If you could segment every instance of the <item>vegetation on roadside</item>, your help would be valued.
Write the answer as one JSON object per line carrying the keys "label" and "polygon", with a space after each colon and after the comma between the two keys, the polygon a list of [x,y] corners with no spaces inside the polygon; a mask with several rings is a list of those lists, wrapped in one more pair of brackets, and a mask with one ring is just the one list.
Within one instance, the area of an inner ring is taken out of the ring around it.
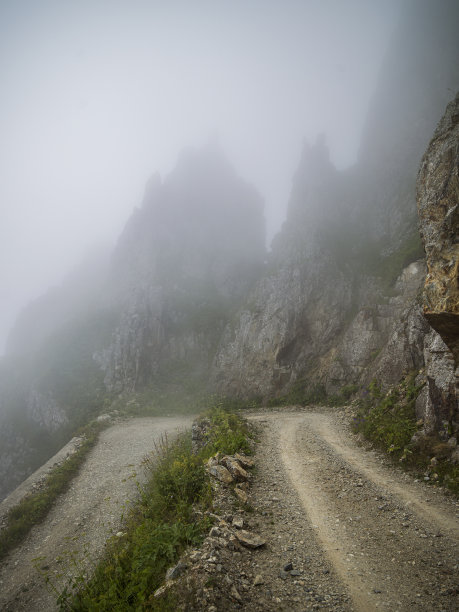
{"label": "vegetation on roadside", "polygon": [[52,507],[57,497],[67,489],[72,479],[78,472],[88,453],[97,441],[101,430],[106,426],[102,423],[94,421],[77,433],[82,437],[82,442],[78,449],[47,475],[42,487],[37,491],[26,496],[7,513],[6,525],[0,532],[0,560],[23,540],[33,526],[39,524],[46,516]]}
{"label": "vegetation on roadside", "polygon": [[337,394],[327,394],[325,386],[319,383],[312,383],[307,380],[300,380],[295,382],[290,390],[286,394],[268,399],[268,406],[272,407],[279,406],[298,405],[302,406],[315,405],[340,406],[346,404],[354,393],[359,389],[358,385],[351,384],[343,386]]}
{"label": "vegetation on roadside", "polygon": [[249,440],[251,436],[247,422],[230,409],[226,407],[224,403],[220,403],[208,412],[208,418],[210,425],[205,446],[202,451],[202,454],[206,459],[218,452],[230,455],[240,451],[246,454],[251,454],[251,448]]}
{"label": "vegetation on roadside", "polygon": [[250,447],[248,443],[249,431],[244,420],[220,404],[205,412],[201,418],[207,421],[207,440],[202,449],[196,453],[192,452],[191,433],[182,434],[173,444],[164,437],[146,466],[149,473],[147,484],[139,488],[141,493],[139,500],[131,509],[120,534],[113,537],[108,543],[104,559],[94,568],[84,569],[84,563],[77,564],[77,575],[69,580],[69,584],[59,596],[58,602],[62,610],[82,611],[87,610],[109,611],[144,610],[176,610],[173,593],[158,601],[152,595],[163,581],[167,568],[174,564],[188,546],[197,546],[204,538],[210,527],[210,520],[204,512],[212,508],[212,491],[209,478],[205,468],[205,461],[216,452],[232,453],[239,451],[250,452]]}
{"label": "vegetation on roadside", "polygon": [[415,403],[422,386],[417,386],[415,382],[417,371],[409,374],[395,387],[384,393],[375,379],[359,400],[357,412],[353,422],[353,431],[361,433],[369,440],[381,448],[404,465],[421,473],[427,482],[444,485],[455,493],[459,493],[459,466],[455,466],[448,460],[452,449],[436,435],[413,437],[422,425],[422,422],[416,422]]}
{"label": "vegetation on roadside", "polygon": [[398,459],[406,459],[411,452],[409,446],[413,435],[417,429],[415,409],[415,402],[421,387],[417,387],[414,382],[417,373],[413,372],[408,376],[397,386],[391,389],[385,394],[374,379],[368,389],[363,394],[353,424],[354,431],[363,433],[365,437],[378,445]]}

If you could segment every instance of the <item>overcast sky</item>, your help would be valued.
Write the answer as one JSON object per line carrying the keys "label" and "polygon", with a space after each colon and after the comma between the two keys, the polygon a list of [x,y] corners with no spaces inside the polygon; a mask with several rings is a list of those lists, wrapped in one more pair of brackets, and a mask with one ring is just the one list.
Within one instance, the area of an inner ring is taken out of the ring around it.
{"label": "overcast sky", "polygon": [[314,141],[318,133],[325,132],[334,163],[341,168],[354,162],[366,110],[399,13],[400,0],[166,0],[158,1],[124,0],[0,0],[0,349],[19,309],[51,285],[56,285],[93,245],[114,242],[134,206],[140,203],[146,181],[153,172],[169,173],[182,147],[203,145],[217,131],[224,150],[243,177],[253,183],[263,196],[270,238],[281,224],[304,138]]}

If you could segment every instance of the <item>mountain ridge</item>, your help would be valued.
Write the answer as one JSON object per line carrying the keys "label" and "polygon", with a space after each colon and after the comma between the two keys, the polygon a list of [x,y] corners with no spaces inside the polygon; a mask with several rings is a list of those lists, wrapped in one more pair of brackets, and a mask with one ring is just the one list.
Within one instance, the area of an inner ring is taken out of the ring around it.
{"label": "mountain ridge", "polygon": [[[406,39],[406,24],[400,28],[386,62],[369,112],[358,163],[344,172],[333,167],[324,137],[305,145],[294,179],[286,221],[267,254],[261,196],[237,173],[216,144],[183,153],[169,177],[153,176],[147,185],[142,205],[134,211],[112,255],[109,273],[96,278],[88,293],[98,298],[66,321],[63,293],[50,294],[47,308],[60,314],[53,324],[38,302],[22,315],[23,337],[19,328],[11,335],[10,353],[0,364],[1,461],[0,496],[22,479],[77,427],[114,401],[135,403],[142,394],[157,407],[170,396],[183,403],[212,393],[247,400],[281,402],[283,397],[326,399],[351,395],[375,380],[385,391],[415,370],[418,386],[424,385],[416,402],[416,414],[423,422],[425,435],[453,433],[458,420],[454,364],[449,348],[423,317],[420,293],[425,275],[424,253],[417,226],[415,191],[417,166],[443,110],[450,89],[459,82],[459,46],[449,28],[438,45],[442,24],[434,23],[425,37],[425,8],[410,13],[410,40]],[[453,23],[458,11],[454,2],[446,2],[443,19]],[[48,331],[27,347],[27,326]],[[403,75],[420,72],[428,56],[425,79],[405,81]]]}

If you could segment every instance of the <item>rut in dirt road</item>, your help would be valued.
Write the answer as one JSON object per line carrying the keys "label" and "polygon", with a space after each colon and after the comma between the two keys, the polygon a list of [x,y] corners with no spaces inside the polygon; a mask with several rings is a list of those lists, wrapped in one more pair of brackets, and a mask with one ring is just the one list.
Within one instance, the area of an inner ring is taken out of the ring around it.
{"label": "rut in dirt road", "polygon": [[422,483],[415,483],[411,477],[383,464],[374,454],[359,448],[340,417],[334,413],[302,412],[304,413],[265,414],[257,418],[266,422],[274,452],[279,453],[289,480],[298,493],[319,544],[332,564],[339,578],[350,593],[354,609],[360,612],[382,609],[394,611],[457,611],[458,537],[457,505],[453,499]]}
{"label": "rut in dirt road", "polygon": [[138,483],[143,477],[142,463],[145,456],[152,451],[162,435],[174,435],[180,430],[191,425],[192,417],[154,417],[148,418],[138,418],[116,424],[101,433],[98,443],[91,451],[85,463],[71,484],[68,491],[59,498],[43,523],[34,527],[22,545],[11,552],[0,567],[0,610],[11,612],[25,611],[29,612],[44,611],[48,612],[57,609],[56,595],[48,591],[43,579],[37,572],[34,559],[40,558],[40,565],[59,590],[66,584],[66,576],[59,577],[68,561],[61,565],[59,557],[68,559],[71,552],[81,561],[84,567],[95,562],[101,555],[107,538],[118,529],[127,505],[138,494]]}

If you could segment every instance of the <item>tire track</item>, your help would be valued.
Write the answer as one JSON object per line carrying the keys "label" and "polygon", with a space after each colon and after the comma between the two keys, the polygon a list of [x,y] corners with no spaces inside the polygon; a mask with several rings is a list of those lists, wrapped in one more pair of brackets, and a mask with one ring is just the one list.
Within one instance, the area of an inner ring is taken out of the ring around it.
{"label": "tire track", "polygon": [[261,416],[271,431],[272,452],[280,456],[290,483],[298,494],[318,541],[352,598],[354,609],[360,612],[382,609],[402,612],[439,610],[451,612],[457,610],[458,528],[456,502],[422,483],[414,484],[410,476],[381,465],[372,454],[358,447],[337,414],[318,412],[265,414]]}

